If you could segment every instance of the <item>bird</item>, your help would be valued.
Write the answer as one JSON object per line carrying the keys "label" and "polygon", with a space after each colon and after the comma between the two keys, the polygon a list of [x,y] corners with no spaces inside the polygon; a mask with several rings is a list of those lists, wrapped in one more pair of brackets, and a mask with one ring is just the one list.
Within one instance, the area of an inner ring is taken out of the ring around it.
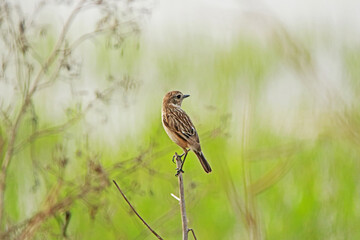
{"label": "bird", "polygon": [[181,156],[185,155],[181,166],[179,170],[178,168],[177,176],[181,170],[182,173],[184,171],[182,169],[188,152],[191,150],[195,153],[201,164],[203,168],[206,173],[210,173],[212,170],[201,149],[199,137],[194,125],[189,117],[183,109],[181,108],[182,102],[185,98],[189,97],[191,95],[185,95],[179,91],[170,91],[164,96],[162,106],[162,122],[164,129],[171,140],[184,150],[184,152]]}

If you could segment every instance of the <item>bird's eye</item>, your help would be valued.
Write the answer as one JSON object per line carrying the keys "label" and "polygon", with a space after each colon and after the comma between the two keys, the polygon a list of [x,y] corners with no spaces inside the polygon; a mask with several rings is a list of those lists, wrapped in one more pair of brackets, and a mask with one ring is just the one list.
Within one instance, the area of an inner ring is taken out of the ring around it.
{"label": "bird's eye", "polygon": [[175,96],[179,99],[181,98],[181,95],[179,95]]}

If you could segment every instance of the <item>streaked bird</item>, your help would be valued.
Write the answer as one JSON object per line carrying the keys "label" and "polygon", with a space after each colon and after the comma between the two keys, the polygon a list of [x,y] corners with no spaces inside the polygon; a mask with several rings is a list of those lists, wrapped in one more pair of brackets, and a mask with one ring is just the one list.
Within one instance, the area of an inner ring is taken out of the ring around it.
{"label": "streaked bird", "polygon": [[203,154],[201,148],[198,134],[192,122],[189,117],[184,110],[181,109],[182,101],[191,95],[185,95],[178,91],[171,91],[166,94],[163,99],[162,110],[162,120],[163,126],[170,139],[183,149],[184,152],[181,156],[185,155],[180,169],[178,169],[178,173],[181,171],[185,161],[188,152],[191,150],[195,153],[199,160],[202,166],[206,173],[210,173],[212,170],[209,164]]}

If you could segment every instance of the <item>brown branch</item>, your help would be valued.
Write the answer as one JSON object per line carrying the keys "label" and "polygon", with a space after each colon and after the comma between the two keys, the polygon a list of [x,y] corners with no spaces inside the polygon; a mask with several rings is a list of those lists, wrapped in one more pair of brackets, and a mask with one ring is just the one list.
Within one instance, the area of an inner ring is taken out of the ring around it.
{"label": "brown branch", "polygon": [[[95,186],[90,186],[84,185],[79,187],[79,191],[75,194],[69,195],[62,199],[57,199],[59,191],[55,190],[50,193],[45,201],[43,208],[28,219],[18,224],[13,226],[5,232],[0,233],[0,239],[12,239],[21,240],[32,239],[34,235],[38,229],[44,222],[58,213],[65,212],[65,222],[62,229],[62,235],[66,234],[67,229],[71,216],[70,211],[68,214],[68,209],[78,200],[83,199],[90,193],[96,192],[99,189]],[[102,186],[101,189],[105,189]]]}
{"label": "brown branch", "polygon": [[43,89],[44,89],[50,86],[54,83],[57,78],[64,63],[67,57],[67,53],[63,52],[63,54],[61,58],[58,62],[56,67],[54,67],[54,69],[51,75],[47,80],[47,81],[40,83],[37,84],[37,91]]}
{"label": "brown branch", "polygon": [[[108,180],[107,175],[100,165],[97,165],[89,168],[85,175],[78,178],[86,180],[83,185],[75,185],[64,198],[61,198],[60,193],[60,188],[63,183],[67,183],[67,186],[72,186],[77,181],[77,177],[70,182],[64,180],[62,176],[58,176],[57,183],[48,194],[43,204],[38,212],[37,212],[31,217],[15,225],[10,226],[6,231],[0,233],[0,239],[14,239],[18,240],[33,239],[33,237],[44,222],[54,216],[61,213],[65,213],[65,221],[62,227],[61,232],[62,236],[67,235],[67,229],[72,216],[69,210],[76,201],[81,200],[85,201],[87,196],[92,193],[101,193],[108,185]],[[52,173],[52,168],[47,168],[46,171],[51,174],[56,175]]]}
{"label": "brown branch", "polygon": [[0,229],[2,229],[3,224],[2,224],[4,209],[4,200],[6,183],[6,179],[7,171],[8,167],[13,155],[15,141],[17,133],[17,130],[21,119],[24,114],[27,107],[25,104],[23,104],[19,114],[10,132],[10,136],[8,141],[7,150],[6,150],[4,158],[2,162],[0,176]]}
{"label": "brown branch", "polygon": [[[3,121],[6,125],[6,127],[8,127],[10,129],[12,125],[12,122],[11,121],[8,113],[9,109],[5,110],[1,109],[0,112],[1,117]],[[1,106],[2,108],[2,103]]]}
{"label": "brown branch", "polygon": [[33,87],[31,89],[28,94],[27,98],[31,97],[37,89],[39,83],[43,75],[53,63],[55,61],[59,54],[61,48],[64,43],[66,35],[69,30],[71,25],[75,18],[80,12],[82,9],[85,2],[85,0],[81,0],[78,4],[77,6],[72,12],[66,22],[64,26],[57,42],[53,50],[43,65],[34,81]]}
{"label": "brown branch", "polygon": [[[117,26],[113,26],[104,28],[100,28],[95,30],[91,32],[86,33],[81,36],[77,39],[71,44],[70,45],[68,49],[71,51],[75,49],[81,44],[85,41],[88,40],[92,39],[99,35],[109,32],[113,32],[114,30],[114,28],[118,28],[122,25],[125,25],[130,23],[133,21],[127,21],[116,25]],[[122,35],[125,35],[133,33],[135,31],[126,31],[128,32],[123,32]]]}
{"label": "brown branch", "polygon": [[39,212],[29,219],[25,227],[21,232],[19,236],[15,239],[19,240],[32,239],[36,231],[43,222],[48,219],[55,214],[59,212],[63,211],[69,207],[76,199],[77,198],[72,196],[70,196],[44,210]]}
{"label": "brown branch", "polygon": [[127,198],[118,185],[114,179],[113,182],[117,188],[118,190],[121,194],[132,210],[137,216],[146,226],[158,239],[162,240],[163,238],[156,233],[146,222],[138,213],[135,209],[131,204]]}
{"label": "brown branch", "polygon": [[98,35],[111,31],[111,28],[101,28],[103,29],[98,29],[94,31],[87,33],[86,33],[81,36],[71,44],[69,48],[70,50],[71,51],[78,47],[80,44],[87,40],[94,38]]}
{"label": "brown branch", "polygon": [[[185,198],[184,188],[183,179],[183,173],[182,171],[178,171],[178,176],[177,174],[179,186],[180,202],[180,206],[182,225],[182,230],[183,240],[188,240],[188,232],[190,231],[188,227],[188,222],[186,213]],[[182,162],[180,154],[179,156],[175,151],[175,155],[174,156],[176,160],[177,169],[181,169],[182,165]]]}
{"label": "brown branch", "polygon": [[63,44],[67,33],[70,28],[71,25],[76,16],[78,15],[82,8],[85,1],[86,0],[81,0],[78,4],[76,8],[73,10],[64,26],[57,42],[52,52],[46,61],[43,67],[39,73],[35,81],[32,91],[35,91],[37,86],[36,86],[40,80],[42,75],[47,69],[54,61],[56,59]]}

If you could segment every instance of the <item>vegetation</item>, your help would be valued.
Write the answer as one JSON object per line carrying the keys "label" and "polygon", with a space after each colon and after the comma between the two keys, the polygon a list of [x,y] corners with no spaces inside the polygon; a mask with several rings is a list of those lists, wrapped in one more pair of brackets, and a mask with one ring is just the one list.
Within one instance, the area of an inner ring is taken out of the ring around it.
{"label": "vegetation", "polygon": [[[165,239],[180,239],[182,230],[178,201],[170,195],[178,193],[175,165],[171,160],[178,147],[169,140],[161,125],[160,112],[162,97],[168,90],[179,90],[192,96],[184,101],[183,107],[192,118],[198,130],[203,150],[213,169],[212,174],[205,174],[194,154],[189,153],[183,174],[188,221],[199,239],[360,239],[359,181],[360,157],[360,70],[359,45],[350,41],[328,42],[329,34],[324,28],[323,33],[295,32],[278,22],[259,15],[267,24],[267,31],[261,37],[250,32],[237,35],[225,44],[200,34],[196,38],[185,35],[171,44],[153,45],[141,33],[140,23],[149,11],[142,3],[82,0],[64,4],[57,1],[40,2],[32,13],[23,12],[23,6],[11,1],[0,1],[0,34],[1,61],[0,78],[0,233],[2,239],[156,239],[134,214],[111,182],[115,180],[143,218]],[[59,9],[69,9],[60,25],[57,19],[62,14]],[[259,23],[252,23],[255,29]]]}

